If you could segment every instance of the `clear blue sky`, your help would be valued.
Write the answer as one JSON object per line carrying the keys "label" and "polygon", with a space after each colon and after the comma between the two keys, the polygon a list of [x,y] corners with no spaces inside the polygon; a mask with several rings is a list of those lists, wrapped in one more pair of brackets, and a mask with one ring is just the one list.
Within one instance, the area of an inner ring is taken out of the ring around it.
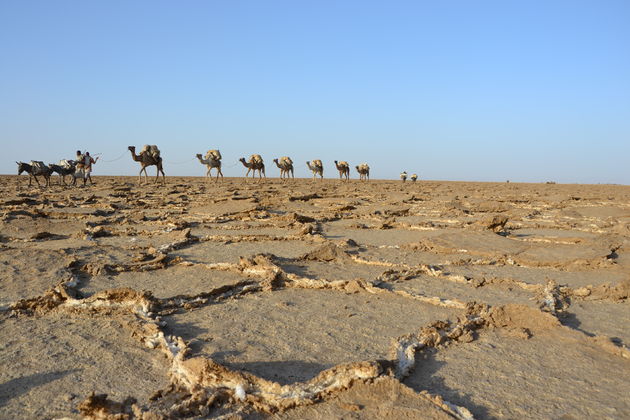
{"label": "clear blue sky", "polygon": [[332,161],[369,162],[373,178],[397,178],[399,171],[417,172],[422,179],[499,181],[606,183],[630,184],[630,1],[320,1],[56,1],[0,0],[0,139],[3,149],[0,173],[16,173],[15,160],[42,160],[49,162],[72,157],[76,148],[102,154],[94,174],[137,174],[139,167],[127,154],[117,161],[128,145],[158,144],[162,151],[167,175],[203,175],[206,169],[196,161],[182,163],[212,147],[222,150],[226,175],[241,176],[245,170],[234,165],[239,157],[259,152],[268,162],[268,175],[278,176],[272,158],[289,154],[297,164],[296,175],[307,176],[304,160],[322,158],[327,176],[336,176]]}

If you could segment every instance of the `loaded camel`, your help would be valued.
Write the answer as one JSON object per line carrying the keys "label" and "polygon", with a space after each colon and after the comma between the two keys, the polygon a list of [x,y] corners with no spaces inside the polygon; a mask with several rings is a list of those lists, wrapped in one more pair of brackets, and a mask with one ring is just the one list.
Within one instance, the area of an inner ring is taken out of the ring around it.
{"label": "loaded camel", "polygon": [[407,177],[407,173],[408,172],[404,171],[400,174],[400,178],[404,184],[405,180],[406,182]]}
{"label": "loaded camel", "polygon": [[355,167],[360,176],[360,180],[369,180],[369,173],[370,169],[366,162]]}
{"label": "loaded camel", "polygon": [[349,176],[350,170],[348,162],[344,161],[339,162],[335,160],[334,162],[336,167],[339,172],[340,176],[340,179],[343,179],[344,175],[346,180],[349,180]]}
{"label": "loaded camel", "polygon": [[246,161],[245,158],[240,158],[239,161],[248,169],[245,176],[247,177],[252,170],[252,177],[255,178],[255,172],[259,170],[259,179],[261,179],[263,175],[266,177],[264,163],[262,158],[259,154],[251,155],[249,161]]}
{"label": "loaded camel", "polygon": [[291,177],[294,178],[294,172],[293,163],[290,157],[285,156],[278,159],[273,159],[273,161],[280,170],[280,176],[281,180],[285,175],[288,179],[290,173]]}
{"label": "loaded camel", "polygon": [[23,162],[16,162],[18,166],[18,176],[25,172],[29,174],[29,186],[33,185],[32,184],[32,177],[36,180],[37,185],[40,186],[37,176],[43,176],[45,180],[45,186],[50,186],[50,177],[52,173],[52,170],[40,161],[32,161],[28,164]]}
{"label": "loaded camel", "polygon": [[135,150],[135,146],[129,146],[128,149],[131,153],[133,160],[141,163],[141,169],[139,173],[139,184],[141,184],[141,175],[144,170],[145,176],[145,180],[148,180],[148,175],[146,169],[149,166],[157,166],[156,178],[155,182],[159,181],[159,175],[161,171],[163,177],[162,179],[165,184],[165,174],[163,170],[162,163],[162,159],[160,155],[159,149],[157,149],[157,146],[145,146],[140,154],[136,156]]}
{"label": "loaded camel", "polygon": [[411,175],[410,179],[412,182],[416,182],[417,178],[417,173],[416,175],[415,173]]}
{"label": "loaded camel", "polygon": [[307,161],[306,163],[308,167],[313,173],[313,179],[315,179],[318,174],[323,181],[323,165],[321,160],[317,159],[316,159],[311,162],[312,161]]}
{"label": "loaded camel", "polygon": [[211,177],[211,169],[215,168],[217,169],[217,173],[215,181],[219,179],[219,174],[223,179],[223,175],[221,169],[221,161],[222,157],[219,150],[208,150],[204,159],[201,154],[195,154],[199,161],[207,167],[206,177]]}

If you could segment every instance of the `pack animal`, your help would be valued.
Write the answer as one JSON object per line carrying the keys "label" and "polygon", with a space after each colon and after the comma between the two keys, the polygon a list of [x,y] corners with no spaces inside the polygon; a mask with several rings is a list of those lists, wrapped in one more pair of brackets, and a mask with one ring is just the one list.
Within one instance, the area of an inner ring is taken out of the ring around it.
{"label": "pack animal", "polygon": [[52,163],[48,165],[53,173],[59,174],[60,180],[60,184],[66,185],[65,178],[68,175],[72,175],[74,179],[74,174],[76,170],[76,162],[72,160],[64,160],[59,161],[59,164],[54,164]]}
{"label": "pack animal", "polygon": [[216,179],[217,181],[220,175],[223,179],[223,175],[221,169],[221,161],[222,157],[219,150],[208,150],[204,157],[200,154],[195,155],[199,161],[207,167],[206,177],[211,177],[211,170],[215,167],[217,170],[217,174]]}
{"label": "pack animal", "polygon": [[30,165],[24,162],[16,162],[18,166],[18,176],[25,172],[29,174],[29,186],[33,185],[32,184],[32,179],[34,178],[38,186],[41,186],[37,177],[40,176],[44,177],[45,181],[45,186],[50,186],[50,177],[53,171],[41,161],[30,161]]}
{"label": "pack animal", "polygon": [[137,156],[135,146],[129,146],[128,149],[131,153],[133,160],[141,163],[141,169],[139,173],[139,184],[142,180],[141,175],[143,171],[145,174],[145,180],[148,180],[148,175],[146,169],[149,166],[156,166],[157,170],[155,182],[158,182],[160,173],[162,174],[162,180],[165,184],[165,174],[162,165],[162,160],[159,149],[154,145],[151,146],[145,145],[142,152]]}

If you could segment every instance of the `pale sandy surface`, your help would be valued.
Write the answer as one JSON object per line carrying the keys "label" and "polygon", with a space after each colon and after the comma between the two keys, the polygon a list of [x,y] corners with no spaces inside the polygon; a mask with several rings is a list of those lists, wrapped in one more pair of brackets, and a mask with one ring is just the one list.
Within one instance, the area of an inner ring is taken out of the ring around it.
{"label": "pale sandy surface", "polygon": [[[95,177],[95,186],[62,187],[55,176],[51,188],[28,188],[26,177],[1,176],[0,187],[0,418],[160,417],[225,418],[468,418],[630,418],[630,301],[630,186],[433,182],[277,180],[227,179],[216,184],[200,178],[167,178],[167,185],[137,185],[137,178]],[[487,229],[494,216],[508,217],[504,229]],[[409,356],[411,370],[402,367]]]}

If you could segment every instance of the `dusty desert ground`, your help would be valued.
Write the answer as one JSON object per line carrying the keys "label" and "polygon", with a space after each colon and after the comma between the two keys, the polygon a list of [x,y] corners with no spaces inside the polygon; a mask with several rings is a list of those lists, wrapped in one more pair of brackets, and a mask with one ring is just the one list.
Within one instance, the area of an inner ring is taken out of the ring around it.
{"label": "dusty desert ground", "polygon": [[490,183],[307,180],[257,182],[232,178],[216,183],[200,178],[167,178],[166,185],[138,185],[135,177],[95,177],[95,186],[70,188],[55,184],[49,188],[28,187],[27,177],[1,176],[0,185],[0,418],[90,418],[355,419],[449,419],[630,418],[630,217],[629,186]]}

